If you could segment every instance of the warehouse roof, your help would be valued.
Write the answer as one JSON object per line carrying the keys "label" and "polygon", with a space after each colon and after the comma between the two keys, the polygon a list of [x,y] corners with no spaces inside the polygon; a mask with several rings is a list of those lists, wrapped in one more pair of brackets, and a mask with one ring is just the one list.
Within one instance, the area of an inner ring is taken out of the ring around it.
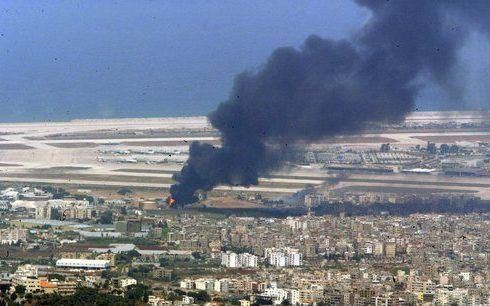
{"label": "warehouse roof", "polygon": [[71,259],[63,258],[58,260],[57,259],[56,266],[61,267],[87,268],[106,268],[110,267],[110,261],[108,260],[103,260],[81,259]]}

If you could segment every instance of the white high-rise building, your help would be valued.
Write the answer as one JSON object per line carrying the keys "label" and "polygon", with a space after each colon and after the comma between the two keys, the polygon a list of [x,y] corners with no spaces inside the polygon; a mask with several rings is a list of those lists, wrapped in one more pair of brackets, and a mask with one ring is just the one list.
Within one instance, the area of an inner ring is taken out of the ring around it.
{"label": "white high-rise building", "polygon": [[38,278],[38,267],[31,265],[23,265],[18,267],[16,271],[12,276],[11,281],[12,287],[20,285],[26,287],[26,292],[30,293],[40,291],[41,289],[40,285],[40,281]]}
{"label": "white high-rise building", "polygon": [[243,253],[238,255],[238,266],[241,267],[248,267],[252,268],[257,267],[258,263],[258,259],[255,255],[247,253]]}
{"label": "white high-rise building", "polygon": [[198,290],[210,291],[214,290],[215,282],[213,279],[199,279],[195,280],[195,288]]}
{"label": "white high-rise building", "polygon": [[368,255],[372,255],[374,250],[373,243],[371,242],[366,242],[364,246],[364,250],[363,248],[364,254]]}
{"label": "white high-rise building", "polygon": [[272,298],[274,304],[279,304],[283,302],[285,300],[289,300],[289,301],[291,305],[295,305],[299,303],[300,301],[300,294],[299,290],[287,289],[278,288],[277,285],[275,285],[271,284],[271,286],[265,290],[262,296]]}
{"label": "white high-rise building", "polygon": [[255,255],[247,253],[237,254],[229,251],[221,254],[221,264],[226,267],[234,268],[245,267],[254,268],[252,267],[257,267],[258,263],[258,259]]}
{"label": "white high-rise building", "polygon": [[269,263],[274,266],[279,267],[283,267],[287,265],[286,262],[286,257],[284,253],[280,252],[271,252],[269,256]]}
{"label": "white high-rise building", "polygon": [[48,204],[43,204],[45,205],[38,206],[36,207],[36,211],[35,218],[38,219],[51,219],[51,215],[52,209]]}
{"label": "white high-rise building", "polygon": [[289,266],[301,266],[302,264],[302,254],[298,252],[291,252],[287,254],[287,260],[286,264]]}
{"label": "white high-rise building", "polygon": [[236,253],[230,252],[225,252],[227,253],[222,253],[221,258],[221,264],[226,267],[234,268],[238,267],[238,257]]}
{"label": "white high-rise building", "polygon": [[180,288],[187,289],[193,289],[195,285],[194,281],[187,279],[180,281]]}
{"label": "white high-rise building", "polygon": [[279,288],[267,288],[262,294],[262,296],[272,298],[274,304],[279,304],[281,303],[288,298],[288,290]]}
{"label": "white high-rise building", "polygon": [[228,291],[228,280],[226,279],[221,279],[219,280],[215,280],[214,283],[214,291],[223,293],[227,293]]}
{"label": "white high-rise building", "polygon": [[294,290],[292,289],[288,291],[288,299],[291,305],[295,305],[299,304],[300,300],[300,294],[299,290]]}
{"label": "white high-rise building", "polygon": [[265,250],[265,255],[268,260],[270,264],[276,267],[295,266],[302,266],[302,254],[296,249],[286,248],[280,249],[270,248]]}

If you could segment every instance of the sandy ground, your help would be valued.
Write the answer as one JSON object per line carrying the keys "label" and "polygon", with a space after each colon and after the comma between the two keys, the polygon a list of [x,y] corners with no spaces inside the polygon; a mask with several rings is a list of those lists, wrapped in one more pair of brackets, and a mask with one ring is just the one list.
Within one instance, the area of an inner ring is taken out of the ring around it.
{"label": "sandy ground", "polygon": [[219,208],[257,208],[262,206],[256,203],[237,199],[228,197],[211,197],[201,203],[208,207]]}

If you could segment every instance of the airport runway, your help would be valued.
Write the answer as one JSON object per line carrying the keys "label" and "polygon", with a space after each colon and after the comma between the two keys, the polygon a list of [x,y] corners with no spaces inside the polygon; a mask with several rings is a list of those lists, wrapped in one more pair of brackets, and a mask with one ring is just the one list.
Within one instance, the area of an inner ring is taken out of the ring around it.
{"label": "airport runway", "polygon": [[[101,161],[101,150],[127,150],[137,148],[167,148],[186,147],[193,141],[216,142],[220,139],[216,136],[208,136],[212,129],[205,117],[182,117],[176,118],[123,119],[99,120],[79,120],[68,122],[28,123],[0,124],[0,180],[8,182],[63,184],[82,186],[123,186],[167,189],[171,184],[172,173],[180,170],[182,164],[171,162],[164,164],[126,163],[122,162],[124,155],[119,156],[119,160]],[[490,193],[490,178],[456,178],[444,176],[404,174],[379,175],[357,174],[339,178],[318,169],[297,168],[293,171],[276,173],[268,178],[260,178],[260,185],[248,188],[220,186],[217,190],[228,190],[292,194],[309,185],[321,185],[334,179],[346,186],[368,186],[382,188],[386,186],[401,188],[434,188],[442,190],[458,190],[462,188],[488,197]],[[392,145],[398,147],[410,147],[427,144],[423,137],[443,137],[440,139],[461,139],[475,137],[490,137],[490,131],[439,131],[415,130],[406,131],[391,131],[387,133],[372,133],[339,139],[338,142],[330,140],[312,145],[323,147],[340,146],[356,148],[379,148],[381,140],[394,139]],[[422,112],[413,114],[406,119],[411,124],[452,120],[459,122],[470,122],[474,120],[490,120],[490,114],[477,112],[450,112],[444,113]],[[164,136],[167,130],[170,136]]]}

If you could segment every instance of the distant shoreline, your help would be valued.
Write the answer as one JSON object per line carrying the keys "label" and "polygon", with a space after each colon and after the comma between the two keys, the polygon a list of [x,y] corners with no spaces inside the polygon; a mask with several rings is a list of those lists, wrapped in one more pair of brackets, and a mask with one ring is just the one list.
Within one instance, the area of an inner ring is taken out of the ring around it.
{"label": "distant shoreline", "polygon": [[[35,119],[31,120],[13,121],[0,121],[0,124],[18,124],[41,123],[45,124],[62,123],[72,123],[95,122],[119,122],[139,120],[148,121],[164,121],[173,119],[186,120],[194,119],[203,120],[207,120],[207,114],[188,114],[190,115],[166,116],[163,115],[159,116],[133,117],[128,117],[124,116],[120,117],[111,117],[103,118],[99,117],[85,118],[57,119],[51,119],[39,120]],[[469,118],[490,117],[490,109],[488,110],[445,110],[441,111],[435,110],[431,110],[415,111],[409,114],[406,119],[409,120],[427,120],[437,118]]]}

